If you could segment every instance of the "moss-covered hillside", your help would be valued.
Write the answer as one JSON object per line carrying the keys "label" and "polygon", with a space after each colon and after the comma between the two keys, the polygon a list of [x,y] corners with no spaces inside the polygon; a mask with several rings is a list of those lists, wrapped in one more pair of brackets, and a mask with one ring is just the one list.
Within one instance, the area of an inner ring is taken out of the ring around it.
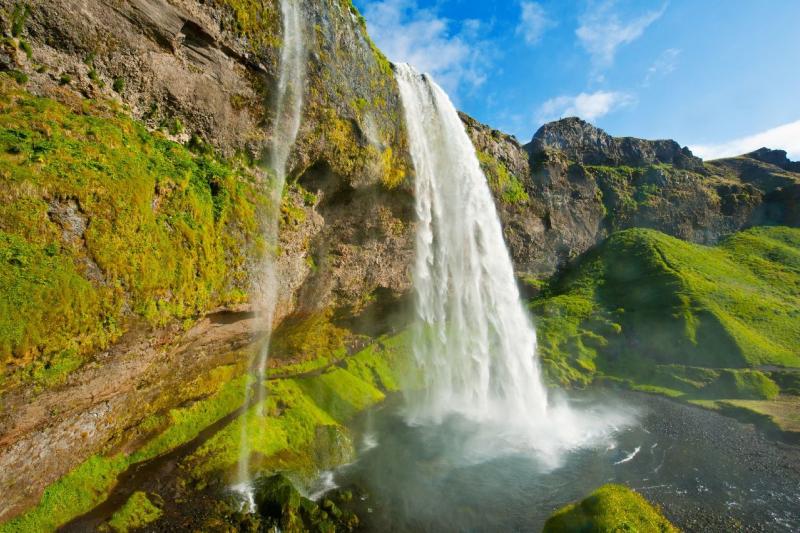
{"label": "moss-covered hillside", "polygon": [[781,367],[800,367],[800,228],[760,227],[734,234],[715,248],[688,243],[652,230],[634,229],[617,233],[554,281],[530,304],[537,321],[541,354],[548,374],[557,381],[586,383],[599,375],[613,376],[682,394],[723,398],[772,398],[778,393],[778,386],[764,372],[772,372],[779,381],[782,375]]}
{"label": "moss-covered hillside", "polygon": [[259,247],[257,211],[265,209],[261,187],[242,167],[170,141],[158,133],[150,133],[111,102],[82,100],[63,103],[29,94],[7,76],[0,76],[0,303],[0,361],[3,378],[24,367],[26,378],[53,378],[81,364],[83,355],[107,345],[125,331],[129,318],[141,318],[156,326],[173,319],[190,319],[216,305],[235,303],[247,297],[249,263]]}

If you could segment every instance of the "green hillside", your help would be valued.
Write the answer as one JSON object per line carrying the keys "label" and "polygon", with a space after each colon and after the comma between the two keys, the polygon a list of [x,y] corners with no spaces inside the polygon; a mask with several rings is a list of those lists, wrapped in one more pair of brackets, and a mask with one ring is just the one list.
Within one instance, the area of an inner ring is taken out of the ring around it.
{"label": "green hillside", "polygon": [[713,248],[685,242],[652,230],[634,229],[616,233],[549,286],[530,306],[536,318],[542,359],[550,378],[563,383],[587,383],[599,374],[632,380],[638,384],[665,388],[681,393],[724,397],[763,398],[777,395],[777,385],[756,367],[799,367],[800,359],[800,229],[780,227],[760,227],[737,233]]}

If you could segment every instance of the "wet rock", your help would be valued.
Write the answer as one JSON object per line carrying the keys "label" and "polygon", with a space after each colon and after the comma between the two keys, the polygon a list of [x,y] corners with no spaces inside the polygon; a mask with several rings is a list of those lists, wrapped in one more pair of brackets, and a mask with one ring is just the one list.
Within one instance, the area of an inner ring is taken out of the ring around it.
{"label": "wet rock", "polygon": [[301,495],[286,476],[282,474],[275,474],[271,476],[261,478],[256,481],[255,501],[259,512],[267,522],[283,531],[353,531],[358,525],[358,518],[351,512],[340,508],[340,502],[346,502],[353,498],[348,491],[330,493],[319,504]]}

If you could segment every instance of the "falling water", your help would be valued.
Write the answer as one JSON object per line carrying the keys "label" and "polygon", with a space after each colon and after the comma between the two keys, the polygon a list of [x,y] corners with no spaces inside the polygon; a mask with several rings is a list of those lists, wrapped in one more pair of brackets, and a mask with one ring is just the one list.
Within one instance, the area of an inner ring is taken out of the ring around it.
{"label": "falling water", "polygon": [[[272,140],[267,163],[274,173],[271,195],[271,214],[264,222],[264,234],[268,254],[264,261],[264,270],[255,291],[260,324],[269,332],[273,323],[279,284],[273,253],[277,248],[279,224],[280,205],[286,178],[287,162],[298,133],[301,121],[306,71],[306,45],[304,40],[303,21],[299,0],[280,0],[283,30],[283,45],[281,54],[279,76],[274,105],[276,110]],[[249,437],[247,424],[243,422],[237,488],[252,504]],[[270,340],[269,335],[255,356],[252,365],[257,379],[255,404],[261,409],[266,398],[266,374]]]}
{"label": "falling water", "polygon": [[[607,433],[609,417],[602,417],[603,424],[588,422],[588,413],[579,414],[560,402],[549,402],[536,357],[536,335],[520,299],[509,254],[505,246],[501,226],[487,181],[461,120],[446,93],[426,75],[421,75],[408,65],[396,65],[396,75],[402,97],[416,177],[416,212],[418,223],[413,281],[416,294],[416,332],[413,347],[422,382],[422,390],[416,388],[407,395],[407,421],[412,424],[438,424],[455,415],[484,427],[483,449],[498,449],[497,436],[514,449],[533,448],[554,460],[560,451],[587,443],[586,439]],[[610,424],[622,422],[617,416]]]}
{"label": "falling water", "polygon": [[408,65],[398,65],[397,74],[406,114],[412,155],[416,171],[416,212],[418,219],[414,281],[419,328],[414,350],[425,381],[424,398],[415,403],[413,417],[437,421],[454,412],[479,420],[507,417],[542,417],[547,407],[547,398],[535,359],[536,336],[520,301],[510,257],[504,243],[501,226],[490,191],[471,142],[455,109],[446,94],[426,76],[421,76]]}

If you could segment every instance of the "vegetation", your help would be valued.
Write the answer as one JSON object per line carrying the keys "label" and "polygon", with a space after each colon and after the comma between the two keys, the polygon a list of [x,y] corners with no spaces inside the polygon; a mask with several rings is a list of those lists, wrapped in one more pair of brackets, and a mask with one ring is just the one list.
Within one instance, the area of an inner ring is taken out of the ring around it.
{"label": "vegetation", "polygon": [[639,385],[669,389],[680,394],[736,398],[774,398],[778,385],[762,372],[747,369],[761,365],[800,366],[800,355],[796,351],[800,338],[800,229],[775,227],[754,228],[734,235],[716,247],[707,247],[684,242],[652,230],[634,229],[616,233],[597,249],[583,258],[575,267],[555,281],[530,305],[538,323],[540,347],[546,370],[555,381],[585,383],[599,373],[628,379]]}
{"label": "vegetation", "polygon": [[[248,281],[246,265],[260,245],[255,211],[265,200],[258,187],[242,168],[208,154],[197,155],[177,144],[148,132],[109,103],[86,101],[77,109],[23,92],[0,75],[0,265],[0,363],[25,368],[29,377],[42,367],[48,371],[67,359],[79,359],[91,350],[107,345],[123,332],[127,308],[154,325],[192,317],[214,305],[242,300]],[[60,368],[75,368],[74,360]]]}
{"label": "vegetation", "polygon": [[117,533],[127,533],[128,531],[140,528],[157,520],[162,514],[160,507],[151,502],[146,493],[137,490],[128,500],[112,517],[108,524],[113,531]]}
{"label": "vegetation", "polygon": [[490,187],[495,193],[499,195],[502,201],[508,204],[525,204],[529,201],[529,197],[521,181],[509,171],[505,165],[489,154],[481,151],[477,151],[478,158],[485,173]]}
{"label": "vegetation", "polygon": [[255,498],[258,510],[271,529],[288,532],[312,532],[353,531],[358,525],[358,519],[352,512],[340,508],[340,504],[349,502],[353,495],[348,491],[332,491],[319,504],[301,495],[286,476],[282,474],[276,474],[268,477],[263,477],[257,480]]}
{"label": "vegetation", "polygon": [[[270,393],[263,404],[253,406],[242,416],[212,437],[185,462],[196,479],[204,479],[215,473],[225,473],[235,466],[239,458],[243,423],[249,426],[247,447],[251,452],[251,461],[258,468],[268,470],[292,468],[301,472],[314,470],[313,453],[308,451],[319,440],[320,432],[326,428],[336,434],[334,449],[325,452],[346,454],[347,448],[341,425],[358,412],[384,399],[386,391],[398,391],[397,369],[407,348],[408,335],[403,334],[390,338],[379,339],[379,345],[372,345],[335,366],[325,367],[316,366],[317,373],[270,381],[269,386]],[[308,365],[296,369],[298,374],[309,371]],[[287,372],[288,368],[281,368],[281,374]]]}
{"label": "vegetation", "polygon": [[[235,369],[221,367],[213,372],[209,382],[217,389],[205,399],[171,410],[162,417],[151,417],[142,422],[143,429],[160,429],[147,443],[132,454],[118,453],[110,455],[93,455],[71,472],[46,488],[38,505],[22,515],[0,526],[0,533],[19,533],[33,531],[50,531],[93,508],[106,499],[108,493],[116,482],[118,476],[133,464],[151,459],[193,439],[205,428],[238,408],[244,403],[247,389],[247,376],[231,380],[231,374]],[[202,387],[197,392],[203,392],[204,382],[200,381],[186,386]]]}
{"label": "vegetation", "polygon": [[607,484],[598,489],[582,501],[568,505],[560,509],[546,521],[543,533],[578,532],[584,533],[627,532],[678,533],[678,529],[669,522],[661,513],[639,494],[624,486],[612,484]]}
{"label": "vegetation", "polygon": [[257,53],[264,49],[275,49],[281,46],[280,17],[278,2],[265,2],[257,0],[214,0],[220,4],[231,9],[233,21],[236,26],[232,29],[242,36],[246,37],[253,51]]}

